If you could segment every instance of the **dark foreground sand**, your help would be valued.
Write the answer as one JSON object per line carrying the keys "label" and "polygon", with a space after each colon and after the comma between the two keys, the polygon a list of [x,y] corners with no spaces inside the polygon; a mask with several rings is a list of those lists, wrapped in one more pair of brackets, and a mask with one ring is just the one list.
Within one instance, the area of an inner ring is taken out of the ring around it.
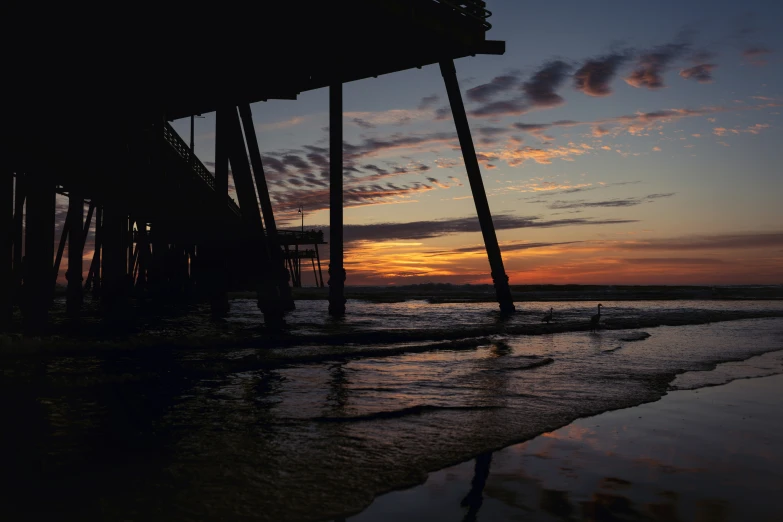
{"label": "dark foreground sand", "polygon": [[660,401],[579,420],[563,428],[489,455],[431,474],[424,485],[378,497],[363,513],[346,519],[352,522],[378,521],[495,520],[752,521],[783,521],[783,374],[768,377],[738,380],[722,386],[671,392]]}

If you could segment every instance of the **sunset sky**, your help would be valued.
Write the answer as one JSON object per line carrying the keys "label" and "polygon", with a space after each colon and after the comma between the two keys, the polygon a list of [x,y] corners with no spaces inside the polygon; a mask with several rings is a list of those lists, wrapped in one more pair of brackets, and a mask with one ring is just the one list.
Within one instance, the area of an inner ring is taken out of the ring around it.
{"label": "sunset sky", "polygon": [[[492,26],[486,38],[506,41],[506,55],[466,58],[455,61],[510,284],[579,283],[632,284],[783,284],[783,177],[781,173],[783,70],[781,64],[783,4],[771,2],[568,2],[567,7],[553,3],[488,0]],[[349,284],[490,283],[489,268],[440,72],[435,65],[344,85],[346,266]],[[298,100],[256,103],[252,108],[277,217],[284,228],[299,228],[298,204],[305,205],[305,227],[328,229],[328,92],[324,89],[301,94]],[[210,169],[214,158],[214,113],[196,120],[196,153]],[[186,142],[189,138],[189,119],[172,122]]]}

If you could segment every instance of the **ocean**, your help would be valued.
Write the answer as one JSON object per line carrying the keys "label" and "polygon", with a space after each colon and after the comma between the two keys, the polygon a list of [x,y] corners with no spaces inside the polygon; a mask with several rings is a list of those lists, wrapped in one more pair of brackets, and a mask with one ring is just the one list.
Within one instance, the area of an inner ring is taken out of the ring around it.
{"label": "ocean", "polygon": [[[297,310],[288,316],[289,333],[265,333],[254,299],[235,299],[229,320],[212,321],[205,307],[195,306],[137,319],[137,325],[114,338],[85,329],[70,336],[33,338],[5,337],[0,340],[3,476],[0,518],[11,520],[38,520],[48,517],[89,520],[328,520],[362,511],[378,494],[422,483],[431,472],[563,427],[575,419],[657,400],[671,390],[717,385],[740,378],[783,373],[783,301],[706,300],[601,301],[603,329],[590,333],[589,320],[599,301],[517,302],[520,312],[508,318],[500,316],[494,303],[432,303],[423,300],[383,303],[349,300],[347,317],[335,321],[326,315],[326,300],[297,300]],[[551,306],[555,310],[551,325],[540,321]]]}

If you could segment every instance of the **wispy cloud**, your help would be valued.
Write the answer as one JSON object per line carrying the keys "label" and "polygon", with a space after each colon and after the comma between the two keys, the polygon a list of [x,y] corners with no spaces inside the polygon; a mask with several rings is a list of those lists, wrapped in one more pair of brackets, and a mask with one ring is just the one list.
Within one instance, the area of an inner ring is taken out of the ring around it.
{"label": "wispy cloud", "polygon": [[422,120],[430,120],[432,116],[432,112],[425,109],[394,109],[383,111],[345,112],[344,117],[350,121],[363,128],[373,128],[383,125],[392,125],[399,126]]}
{"label": "wispy cloud", "polygon": [[[568,245],[582,243],[582,241],[570,241],[566,242],[508,242],[500,243],[501,250],[504,254],[509,252],[542,248],[546,248],[554,246]],[[484,254],[486,250],[484,245],[475,245],[465,247],[457,248],[446,251],[433,252],[428,255],[440,255],[447,252],[456,253],[475,253]]]}
{"label": "wispy cloud", "polygon": [[663,198],[668,198],[676,194],[674,193],[664,193],[662,194],[652,194],[640,197],[620,198],[608,200],[598,201],[574,200],[576,201],[554,201],[548,205],[549,209],[557,210],[607,207],[611,208],[636,206],[644,203],[648,203]]}
{"label": "wispy cloud", "polygon": [[511,99],[495,101],[487,103],[469,112],[470,115],[479,118],[494,118],[504,116],[522,115],[526,113],[530,108],[523,96]]}
{"label": "wispy cloud", "polygon": [[[651,129],[663,123],[669,123],[684,118],[700,116],[732,110],[742,110],[737,108],[729,109],[722,107],[703,107],[698,109],[676,108],[630,114],[589,121],[560,120],[550,123],[514,123],[513,128],[539,135],[544,131],[556,127],[592,126],[593,137],[599,137],[609,134],[616,134],[620,132],[627,132],[631,134],[638,134]],[[757,108],[759,107],[751,106],[747,109]]]}
{"label": "wispy cloud", "polygon": [[490,82],[476,86],[466,91],[466,95],[469,101],[486,104],[491,101],[500,94],[503,94],[512,90],[517,86],[519,79],[516,75],[501,75],[493,78]]}
{"label": "wispy cloud", "polygon": [[284,120],[270,123],[256,124],[255,127],[257,131],[261,132],[284,129],[292,127],[300,124],[306,121],[306,118],[302,116],[297,116]]}
{"label": "wispy cloud", "polygon": [[551,182],[534,183],[522,188],[519,192],[534,192],[536,195],[521,199],[527,200],[553,196],[578,193],[614,187],[641,183],[641,179],[636,181],[628,181],[609,183],[599,183],[595,184],[591,183],[578,184],[574,185],[570,184],[562,184]]}
{"label": "wispy cloud", "polygon": [[722,264],[726,263],[723,260],[714,258],[688,258],[678,257],[674,258],[668,257],[663,257],[659,258],[627,258],[620,260],[623,263],[635,265],[689,265]]}
{"label": "wispy cloud", "polygon": [[[477,217],[470,217],[456,218],[428,221],[418,221],[403,223],[351,224],[344,226],[345,242],[393,240],[419,240],[461,233],[476,233],[481,231]],[[545,228],[592,225],[609,225],[638,222],[637,220],[617,219],[572,218],[568,219],[544,219],[538,216],[528,216],[522,217],[506,214],[499,214],[492,217],[496,230],[509,230],[525,228]]]}
{"label": "wispy cloud", "polygon": [[486,163],[490,163],[498,161],[503,161],[512,167],[521,165],[527,161],[532,161],[541,164],[551,164],[554,159],[559,159],[567,161],[573,161],[574,157],[583,155],[588,153],[588,149],[574,144],[555,146],[544,148],[539,148],[527,146],[523,147],[509,147],[502,149],[482,152],[479,157],[480,162]]}
{"label": "wispy cloud", "polygon": [[645,241],[621,242],[613,243],[612,248],[624,250],[666,250],[670,251],[693,250],[753,249],[783,247],[783,231],[779,232],[756,232],[685,236],[665,239],[653,239]]}
{"label": "wispy cloud", "polygon": [[768,124],[756,124],[743,128],[733,128],[717,127],[713,128],[713,134],[720,136],[725,136],[731,134],[738,135],[744,133],[756,135],[766,129],[772,127]]}
{"label": "wispy cloud", "polygon": [[743,50],[742,54],[745,59],[749,61],[752,65],[762,66],[767,64],[765,57],[773,52],[772,50],[766,47],[757,46],[753,46],[747,48]]}
{"label": "wispy cloud", "polygon": [[716,64],[705,63],[681,70],[679,74],[682,78],[695,80],[700,83],[710,83],[713,81],[712,72],[717,66]]}
{"label": "wispy cloud", "polygon": [[422,98],[418,106],[418,111],[423,111],[429,109],[436,103],[440,100],[440,96],[436,94],[431,95]]}

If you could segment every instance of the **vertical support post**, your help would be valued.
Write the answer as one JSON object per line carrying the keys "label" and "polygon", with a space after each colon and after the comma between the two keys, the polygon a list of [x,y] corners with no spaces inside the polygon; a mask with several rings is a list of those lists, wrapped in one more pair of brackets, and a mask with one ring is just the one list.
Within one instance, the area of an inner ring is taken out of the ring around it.
{"label": "vertical support post", "polygon": [[86,242],[88,236],[93,214],[95,209],[95,205],[94,202],[90,202],[88,211],[87,216],[84,222],[84,226],[82,236],[82,251],[84,250]]}
{"label": "vertical support post", "polygon": [[287,243],[284,247],[285,253],[284,260],[286,269],[290,275],[290,278],[294,287],[296,287],[296,275],[291,263],[291,254]]}
{"label": "vertical support post", "polygon": [[325,286],[324,283],[322,275],[322,271],[319,252],[318,248],[318,244],[315,244],[315,250],[318,268],[318,273],[320,280],[320,285],[318,285],[322,288]]}
{"label": "vertical support post", "polygon": [[[199,245],[200,275],[201,286],[209,296],[212,316],[218,318],[226,317],[230,309],[227,293],[227,270],[225,249],[211,243]],[[227,108],[217,108],[216,114],[215,141],[215,190],[219,198],[228,201],[228,172],[229,164],[228,151],[229,135],[226,126]]]}
{"label": "vertical support post", "polygon": [[12,299],[13,283],[12,261],[13,251],[13,230],[14,176],[10,170],[2,169],[0,173],[0,331],[10,326],[12,315]]}
{"label": "vertical support post", "polygon": [[152,225],[150,233],[150,240],[152,247],[152,257],[149,282],[153,290],[154,295],[161,297],[165,294],[167,289],[166,274],[166,264],[167,244],[161,222],[157,222]]}
{"label": "vertical support post", "polygon": [[23,213],[26,197],[25,174],[17,172],[16,175],[14,208],[14,222],[13,226],[14,240],[13,266],[14,274],[14,283],[13,288],[15,295],[15,299],[18,298],[23,272],[22,262],[23,242]]}
{"label": "vertical support post", "polygon": [[225,251],[219,243],[200,244],[198,248],[199,270],[199,285],[209,298],[212,317],[221,318],[228,314],[230,307],[227,295],[227,272]]}
{"label": "vertical support post", "polygon": [[68,259],[68,268],[66,273],[67,285],[66,312],[71,318],[79,315],[83,298],[82,284],[83,260],[82,262],[84,241],[83,232],[83,226],[84,198],[78,190],[72,188],[69,193],[69,205],[66,219],[69,230]]}
{"label": "vertical support post", "polygon": [[126,235],[127,259],[127,273],[132,275],[134,262],[135,262],[134,255],[133,229],[135,221],[132,216],[129,216],[128,223],[128,230]]}
{"label": "vertical support post", "polygon": [[135,286],[143,293],[147,285],[147,270],[150,263],[151,255],[150,247],[146,228],[147,228],[146,222],[138,222],[138,240],[137,244],[139,248],[137,268],[138,270],[138,275],[134,274]]}
{"label": "vertical support post", "polygon": [[59,269],[61,265],[62,258],[64,254],[64,250],[69,233],[70,224],[67,218],[63,225],[57,251],[56,254],[53,269],[53,280],[52,282],[55,286],[59,273]]}
{"label": "vertical support post", "polygon": [[445,84],[466,168],[468,178],[476,207],[480,225],[490,265],[492,278],[501,312],[511,314],[515,309],[503,263],[490,211],[472,138],[456,75],[456,70],[452,60],[440,62],[440,68]]}
{"label": "vertical support post", "polygon": [[302,287],[301,276],[301,263],[299,251],[298,247],[299,245],[295,243],[294,256],[295,256],[294,263],[294,269],[296,273],[296,277],[297,287]]}
{"label": "vertical support post", "polygon": [[296,309],[288,282],[288,274],[282,257],[273,209],[266,181],[257,138],[253,123],[251,110],[249,104],[239,105],[239,111],[247,142],[254,178],[267,235],[272,273],[277,273],[281,304],[285,311],[290,311]]}
{"label": "vertical support post", "polygon": [[189,296],[193,292],[197,285],[199,275],[198,270],[198,262],[196,258],[195,245],[190,244],[187,249],[187,258],[189,274],[188,287],[188,292]]}
{"label": "vertical support post", "polygon": [[54,252],[55,197],[56,197],[54,181],[47,172],[36,172],[35,175],[27,174],[27,204],[25,234],[25,255],[22,262],[24,266],[23,303],[23,315],[24,329],[29,332],[40,332],[46,325],[53,292],[52,279],[52,271]]}
{"label": "vertical support post", "polygon": [[108,317],[113,318],[119,318],[126,310],[127,301],[126,284],[126,266],[124,245],[127,232],[127,218],[121,210],[110,203],[104,206],[102,233],[103,262],[102,267],[103,275],[101,297],[102,305]]}
{"label": "vertical support post", "polygon": [[329,87],[329,121],[330,143],[330,236],[329,295],[329,314],[335,316],[341,316],[345,314],[345,304],[344,289],[346,277],[343,262],[343,107],[342,84],[341,80],[334,80]]}
{"label": "vertical support post", "polygon": [[102,269],[102,259],[101,261],[103,246],[103,205],[97,207],[95,226],[95,247],[92,271],[93,282],[92,286],[94,295],[100,294],[102,287],[102,278],[103,274]]}
{"label": "vertical support post", "polygon": [[228,151],[228,142],[229,138],[226,126],[227,111],[232,110],[231,108],[221,108],[216,111],[215,157],[215,190],[220,198],[227,198],[228,190],[228,170],[229,166]]}

